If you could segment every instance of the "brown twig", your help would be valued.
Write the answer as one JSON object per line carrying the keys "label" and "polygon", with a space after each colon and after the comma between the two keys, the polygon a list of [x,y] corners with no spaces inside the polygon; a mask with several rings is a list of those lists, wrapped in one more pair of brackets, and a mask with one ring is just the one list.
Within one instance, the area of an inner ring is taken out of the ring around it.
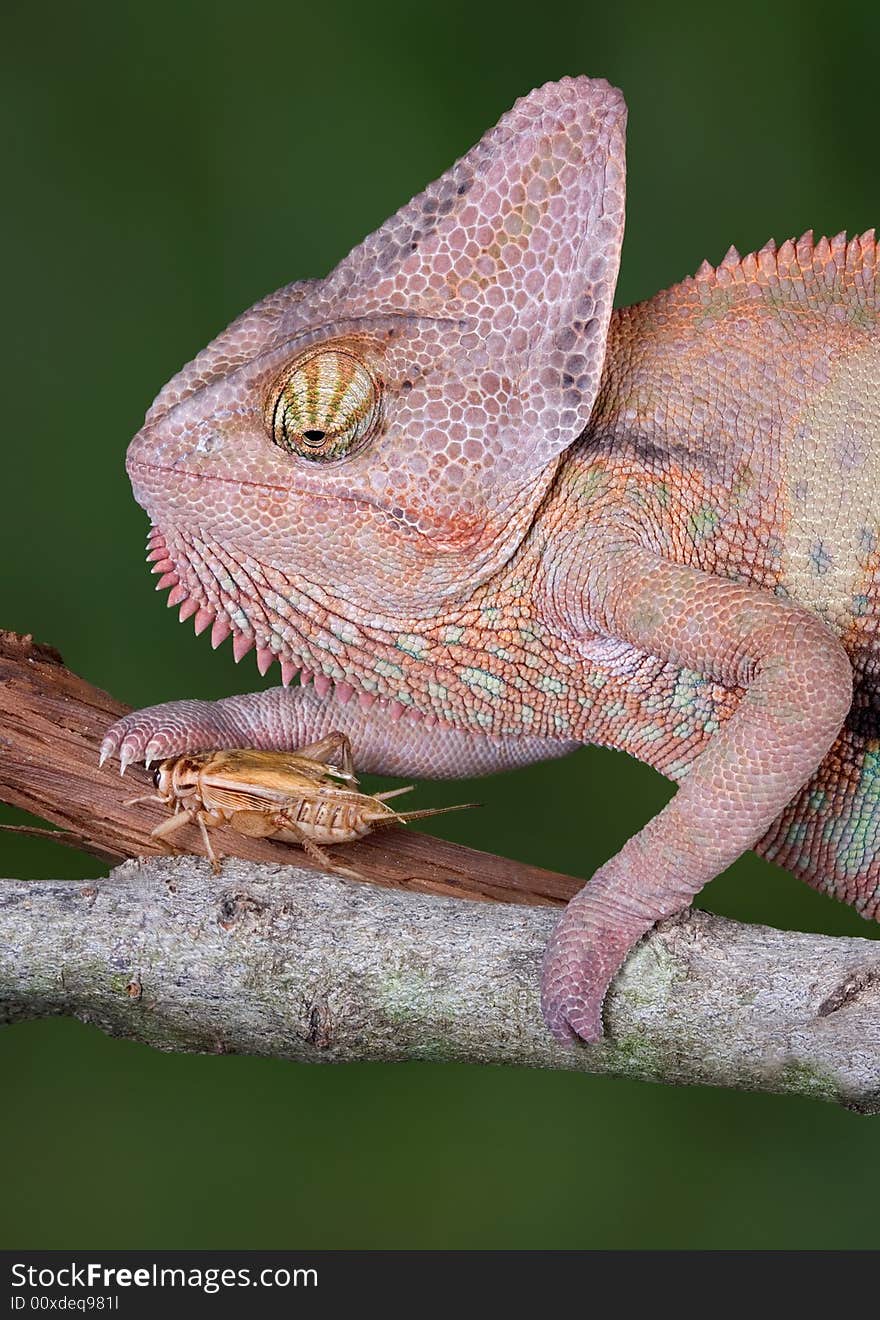
{"label": "brown twig", "polygon": [[[45,819],[68,833],[57,838],[111,862],[168,852],[149,832],[167,816],[167,809],[155,804],[124,805],[128,799],[153,790],[143,766],[131,766],[123,781],[112,763],[98,769],[98,751],[106,729],[129,708],[66,668],[57,650],[11,632],[0,630],[0,800]],[[566,876],[471,849],[428,835],[403,829],[378,833],[344,848],[344,863],[374,883],[412,891],[529,904],[558,904],[567,900],[583,882]],[[218,852],[250,861],[310,866],[297,848],[269,839],[251,839],[227,829],[217,834]],[[202,847],[196,827],[175,836],[176,850],[201,855]]]}

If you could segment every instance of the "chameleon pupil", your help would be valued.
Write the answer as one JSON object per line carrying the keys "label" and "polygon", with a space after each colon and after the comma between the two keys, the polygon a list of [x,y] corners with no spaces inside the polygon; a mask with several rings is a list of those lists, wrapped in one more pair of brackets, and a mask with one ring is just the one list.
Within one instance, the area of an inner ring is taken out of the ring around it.
{"label": "chameleon pupil", "polygon": [[312,461],[332,461],[345,457],[370,437],[379,415],[380,393],[377,382],[365,364],[347,348],[325,347],[295,361],[275,386],[269,423],[273,442],[288,453],[297,454]]}

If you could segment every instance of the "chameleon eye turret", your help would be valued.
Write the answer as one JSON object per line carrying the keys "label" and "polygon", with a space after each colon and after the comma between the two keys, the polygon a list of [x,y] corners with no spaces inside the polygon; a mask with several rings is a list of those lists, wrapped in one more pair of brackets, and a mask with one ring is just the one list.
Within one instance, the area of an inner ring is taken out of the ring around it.
{"label": "chameleon eye turret", "polygon": [[274,443],[289,453],[320,462],[337,460],[353,453],[371,437],[379,417],[381,394],[379,383],[365,364],[348,349],[324,348],[310,353],[296,360],[276,384],[270,398],[271,437]]}

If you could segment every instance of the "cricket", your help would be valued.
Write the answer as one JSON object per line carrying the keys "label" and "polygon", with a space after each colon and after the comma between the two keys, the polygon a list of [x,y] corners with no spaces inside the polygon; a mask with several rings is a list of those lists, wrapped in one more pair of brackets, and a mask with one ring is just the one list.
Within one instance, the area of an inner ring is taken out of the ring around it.
{"label": "cricket", "polygon": [[219,872],[221,858],[211,842],[209,830],[225,826],[248,837],[271,837],[298,844],[312,860],[329,871],[355,879],[364,879],[357,871],[341,866],[325,851],[326,846],[352,842],[376,830],[475,806],[471,803],[401,812],[388,805],[388,800],[412,791],[413,784],[372,795],[359,791],[349,738],[335,731],[319,741],[289,752],[241,748],[190,753],[164,759],[152,773],[156,793],[130,799],[125,805],[156,801],[172,808],[173,814],[151,831],[151,837],[167,842],[188,823],[198,824],[205,850],[215,873]]}

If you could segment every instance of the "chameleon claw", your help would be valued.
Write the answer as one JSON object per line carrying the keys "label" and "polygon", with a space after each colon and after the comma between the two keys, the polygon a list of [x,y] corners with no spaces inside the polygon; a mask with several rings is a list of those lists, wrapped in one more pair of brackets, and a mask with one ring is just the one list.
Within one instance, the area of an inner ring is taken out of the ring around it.
{"label": "chameleon claw", "polygon": [[152,739],[147,745],[144,752],[144,763],[146,768],[150,767],[152,763],[161,757],[161,750],[156,739]]}

